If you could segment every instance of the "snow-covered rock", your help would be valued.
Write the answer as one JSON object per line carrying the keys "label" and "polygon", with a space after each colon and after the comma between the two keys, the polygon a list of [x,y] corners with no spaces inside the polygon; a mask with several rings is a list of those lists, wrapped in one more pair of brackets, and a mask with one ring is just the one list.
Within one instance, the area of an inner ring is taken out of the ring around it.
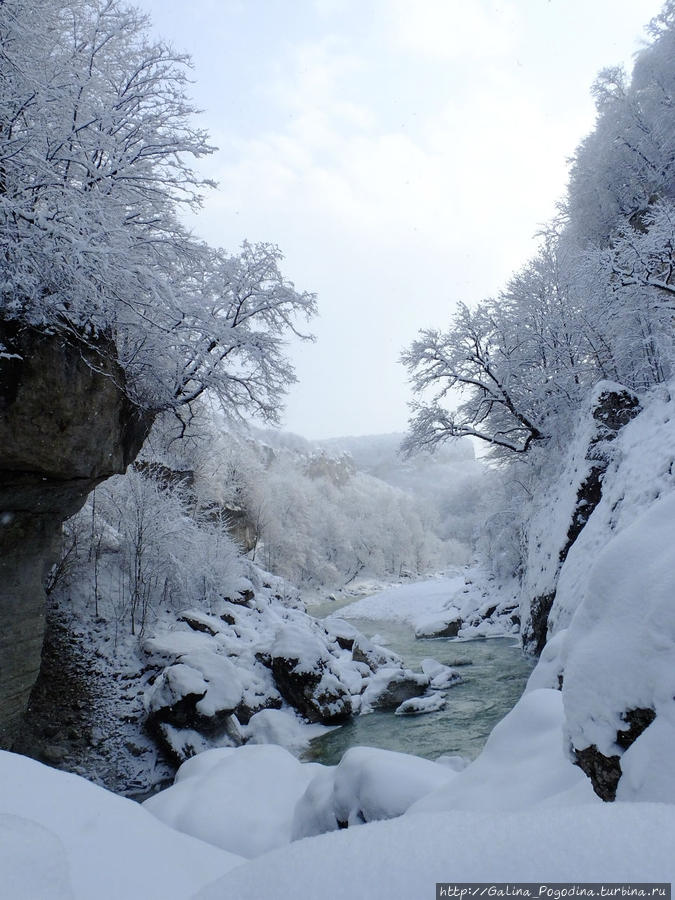
{"label": "snow-covered rock", "polygon": [[605,493],[604,481],[607,470],[621,453],[617,436],[641,410],[638,398],[624,387],[604,380],[595,386],[581,412],[578,424],[562,469],[554,483],[544,485],[535,500],[528,528],[528,549],[520,604],[524,647],[539,655],[551,633],[549,620],[556,597],[560,572],[567,557]]}
{"label": "snow-covered rock", "polygon": [[455,607],[449,607],[451,608],[431,617],[421,620],[417,625],[415,629],[415,637],[420,638],[455,637],[458,635],[463,623],[462,622],[460,611]]}
{"label": "snow-covered rock", "polygon": [[395,709],[405,701],[413,697],[420,697],[429,686],[430,680],[428,676],[422,673],[415,673],[410,670],[396,667],[386,667],[377,671],[371,678],[362,696],[362,713],[375,709]]}
{"label": "snow-covered rock", "polygon": [[325,768],[317,764],[301,764],[288,752],[277,745],[250,745],[239,748],[213,749],[190,759],[179,769],[175,784],[147,800],[143,807],[167,825],[235,854],[249,858],[290,842],[292,821],[296,804],[305,791],[312,778]]}
{"label": "snow-covered rock", "polygon": [[319,722],[323,724],[338,724],[347,720],[352,714],[351,695],[331,666],[330,655],[324,642],[319,639],[318,634],[297,625],[285,625],[278,629],[270,653],[270,665],[276,685],[284,699],[295,708],[310,722]]}
{"label": "snow-covered rock", "polygon": [[448,767],[411,755],[367,747],[355,747],[348,750],[337,767],[325,768],[314,776],[295,809],[292,831],[293,840],[323,832],[402,815],[416,801],[455,778],[455,773]]}
{"label": "snow-covered rock", "polygon": [[422,672],[430,678],[429,688],[434,691],[443,690],[462,682],[462,677],[459,671],[453,667],[445,665],[432,658],[426,658],[421,661],[421,666]]}
{"label": "snow-covered rock", "polygon": [[[300,738],[296,724],[295,710],[306,722],[330,725],[342,723],[358,712],[371,710],[371,704],[362,704],[362,696],[383,666],[392,670],[386,680],[397,687],[387,696],[387,685],[378,680],[369,697],[383,696],[382,702],[393,708],[410,696],[423,693],[430,679],[405,670],[399,656],[364,637],[353,625],[341,620],[318,621],[292,601],[290,607],[274,578],[268,583],[260,580],[237,592],[241,602],[223,598],[210,613],[193,609],[181,613],[176,624],[144,640],[143,647],[149,663],[158,670],[154,682],[146,689],[145,704],[152,732],[178,765],[195,753],[213,747],[232,747],[248,741],[268,740],[299,748],[307,741],[306,729]],[[284,716],[259,715],[264,711],[283,711]]]}
{"label": "snow-covered rock", "polygon": [[[565,713],[564,739],[604,800],[618,796],[651,799],[658,791],[655,785],[663,781],[663,796],[669,796],[671,780],[667,760],[674,758],[666,737],[670,733],[664,722],[674,722],[675,625],[672,586],[675,581],[675,427],[671,386],[658,388],[642,400],[644,409],[621,429],[611,447],[611,456],[602,481],[602,497],[569,550],[558,575],[556,593],[548,621],[549,641],[530,680],[530,687],[562,687]],[[624,761],[631,775],[624,783]]]}
{"label": "snow-covered rock", "polygon": [[412,698],[403,702],[395,709],[395,715],[401,716],[408,715],[420,715],[439,711],[445,708],[447,700],[439,693],[435,693],[428,696]]}

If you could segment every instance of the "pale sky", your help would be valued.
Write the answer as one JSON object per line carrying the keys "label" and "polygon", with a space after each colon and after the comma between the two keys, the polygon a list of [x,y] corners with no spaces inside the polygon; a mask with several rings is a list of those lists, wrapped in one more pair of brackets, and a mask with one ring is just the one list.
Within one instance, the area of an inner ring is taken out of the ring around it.
{"label": "pale sky", "polygon": [[595,121],[589,88],[600,68],[621,63],[628,69],[644,35],[643,26],[661,9],[658,0],[270,0],[135,0],[152,18],[157,32],[194,58],[193,95],[218,152],[203,164],[203,172],[220,184],[190,227],[210,242],[234,251],[244,239],[277,242],[286,256],[283,271],[300,289],[318,292],[320,314],[313,324],[316,344],[288,347],[300,382],[289,393],[283,427],[311,438],[405,431],[410,396],[399,354],[424,326],[446,327],[458,299],[471,304],[496,292],[534,251],[536,228],[551,218],[566,185],[568,157]]}

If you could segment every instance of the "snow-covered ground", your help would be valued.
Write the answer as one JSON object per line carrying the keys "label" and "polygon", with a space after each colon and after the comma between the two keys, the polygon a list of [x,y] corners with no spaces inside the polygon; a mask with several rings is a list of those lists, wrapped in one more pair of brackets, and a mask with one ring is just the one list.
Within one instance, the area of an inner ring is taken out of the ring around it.
{"label": "snow-covered ground", "polygon": [[[174,897],[198,900],[371,897],[375,900],[432,896],[436,881],[675,881],[675,793],[672,577],[675,565],[673,472],[670,401],[664,398],[624,429],[603,485],[603,498],[563,564],[552,636],[522,698],[493,731],[482,753],[470,764],[455,758],[432,760],[372,748],[352,747],[335,767],[301,762],[280,746],[261,746],[253,742],[301,740],[287,709],[263,709],[250,719],[247,745],[212,749],[185,762],[173,784],[140,807],[86,783],[8,753],[0,754],[0,870],[13,898]],[[184,624],[145,648],[161,657],[170,642],[168,663],[183,688],[193,686],[184,668],[206,647],[224,661],[261,651],[259,641],[287,656],[321,637],[320,656],[337,669],[353,701],[383,678],[343,646],[352,627],[337,617],[307,623],[302,641],[295,631],[307,616],[300,608],[271,605],[260,595],[261,608],[238,604],[216,623],[204,613],[195,624],[213,627],[210,635]],[[403,623],[417,634],[456,624],[459,637],[508,633],[515,626],[511,587],[499,588],[476,570],[461,569],[434,579],[391,588],[339,610],[339,617]],[[572,753],[593,741],[598,753],[621,755],[616,739],[627,710],[652,711],[654,719],[622,754],[616,803],[602,803]],[[383,647],[356,635],[357,656],[378,663],[380,673],[394,660]],[[430,680],[452,676],[428,659],[423,673],[430,681],[426,703],[438,703]],[[157,680],[146,696],[164,701],[171,684]],[[654,459],[652,444],[661,454],[659,466],[637,465],[638,454]],[[209,673],[202,666],[204,710],[209,714]],[[237,698],[218,698],[212,706],[229,708]],[[625,485],[632,470],[642,487]]]}
{"label": "snow-covered ground", "polygon": [[336,613],[343,618],[408,624],[419,638],[450,634],[465,638],[511,634],[518,632],[518,619],[513,617],[518,603],[518,584],[503,584],[492,580],[482,568],[476,566],[451,569],[442,574],[425,580],[393,586],[357,600]]}
{"label": "snow-covered ground", "polygon": [[211,900],[269,897],[303,900],[367,897],[377,900],[432,896],[436,881],[672,881],[675,875],[672,836],[675,831],[675,805],[643,802],[604,804],[594,795],[585,776],[562,752],[563,707],[559,690],[532,689],[494,731],[482,756],[461,771],[456,760],[429,761],[370,748],[354,748],[336,768],[300,763],[278,746],[213,749],[184,764],[174,785],[141,807],[83,781],[12,754],[0,753],[0,869],[11,900],[118,898],[142,900],[152,897]]}

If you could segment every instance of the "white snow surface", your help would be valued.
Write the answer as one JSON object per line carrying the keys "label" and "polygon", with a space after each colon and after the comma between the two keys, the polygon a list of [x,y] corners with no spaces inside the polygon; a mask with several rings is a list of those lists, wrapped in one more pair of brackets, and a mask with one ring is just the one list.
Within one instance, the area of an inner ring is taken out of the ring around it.
{"label": "white snow surface", "polygon": [[444,611],[447,607],[462,590],[465,584],[463,572],[457,569],[447,576],[420,582],[395,586],[359,600],[339,610],[339,618],[397,622],[415,627],[420,618],[432,616]]}
{"label": "white snow surface", "polygon": [[300,752],[307,747],[312,739],[333,730],[336,726],[326,726],[319,724],[309,724],[291,709],[264,709],[252,716],[247,725],[239,727],[243,738],[250,744],[272,744],[280,746],[291,752],[296,753]]}
{"label": "white snow surface", "polygon": [[401,703],[395,710],[395,715],[418,715],[435,712],[444,709],[447,701],[439,692],[428,696],[412,698]]}
{"label": "white snow surface", "polygon": [[[638,416],[621,429],[613,445],[613,457],[603,479],[601,500],[570,550],[560,573],[555,600],[549,618],[549,636],[568,626],[574,613],[586,594],[589,571],[589,562],[595,560],[612,536],[627,527],[642,515],[656,499],[675,490],[675,411],[671,396],[675,395],[675,380],[666,387],[660,387],[644,400],[644,409]],[[554,552],[550,542],[544,541],[542,552]],[[549,509],[549,532],[551,528],[550,516],[559,512]]]}
{"label": "white snow surface", "polygon": [[[420,636],[430,635],[458,617],[462,619],[463,624],[458,637],[498,636],[516,632],[517,628],[507,619],[499,619],[501,613],[518,606],[516,585],[493,582],[486,572],[478,567],[452,569],[443,574],[427,580],[394,586],[341,608],[338,614],[342,619],[363,619],[372,621],[393,622],[408,625]],[[495,616],[485,618],[485,612],[496,606]],[[326,622],[330,628],[330,616]]]}
{"label": "white snow surface", "polygon": [[493,730],[482,753],[444,788],[422,799],[410,809],[408,813],[446,810],[475,810],[514,811],[549,802],[553,797],[558,804],[567,792],[581,788],[587,802],[600,802],[593,792],[589,781],[579,768],[573,765],[564,752],[562,738],[563,710],[560,692],[550,689],[540,689],[525,694],[511,711]]}
{"label": "white snow surface", "polygon": [[[651,504],[644,514],[613,537],[591,567],[583,600],[567,630],[561,653],[564,667],[563,697],[566,714],[566,732],[574,746],[581,749],[594,743],[606,756],[621,752],[615,743],[616,732],[627,727],[620,715],[628,710],[650,708],[674,726],[675,722],[675,491]],[[670,784],[675,780],[675,754],[670,743]]]}
{"label": "white snow surface", "polygon": [[282,747],[273,745],[247,745],[243,747],[212,749],[189,760],[179,769],[175,784],[145,801],[144,808],[171,827],[236,854],[249,858],[289,843],[291,839],[291,827],[295,806],[313,777],[324,768],[318,764],[302,764]]}
{"label": "white snow surface", "polygon": [[242,861],[239,857],[177,833],[164,825],[135,802],[115,795],[75,775],[63,773],[16,754],[0,751],[0,895],[13,900],[102,900],[161,897],[165,900],[183,900]]}
{"label": "white snow surface", "polygon": [[546,883],[576,881],[639,881],[672,882],[675,872],[671,838],[675,830],[675,807],[662,804],[600,804],[568,808],[538,809],[502,814],[470,811],[417,814],[302,840],[264,856],[237,869],[197,894],[194,900],[257,900],[263,896],[277,900],[350,900],[363,897],[372,900],[408,900],[433,896],[435,882],[538,881]]}

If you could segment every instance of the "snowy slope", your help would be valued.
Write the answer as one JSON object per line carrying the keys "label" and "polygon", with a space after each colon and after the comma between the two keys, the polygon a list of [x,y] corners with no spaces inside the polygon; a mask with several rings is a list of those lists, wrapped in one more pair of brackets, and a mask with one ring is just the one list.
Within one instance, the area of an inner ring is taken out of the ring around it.
{"label": "snowy slope", "polygon": [[241,861],[239,857],[178,833],[160,822],[134,802],[115,795],[75,775],[59,772],[21,756],[0,751],[0,895],[15,900],[110,900],[161,897],[165,900],[184,900],[203,885],[231,869]]}
{"label": "snowy slope", "polygon": [[[675,677],[675,421],[670,383],[645,398],[642,412],[618,433],[611,461],[602,481],[602,498],[570,550],[560,572],[555,600],[549,619],[549,642],[530,680],[530,687],[561,687],[565,710],[564,739],[572,757],[581,760],[605,796],[637,800],[660,799],[675,803]],[[549,553],[555,551],[552,529]]]}

